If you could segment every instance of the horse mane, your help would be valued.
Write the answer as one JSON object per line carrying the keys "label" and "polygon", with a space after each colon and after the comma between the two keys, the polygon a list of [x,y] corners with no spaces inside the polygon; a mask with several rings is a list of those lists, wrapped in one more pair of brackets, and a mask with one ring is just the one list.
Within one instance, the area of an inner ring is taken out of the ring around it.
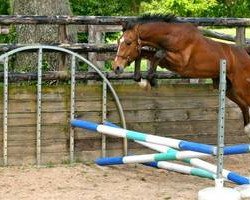
{"label": "horse mane", "polygon": [[249,55],[250,55],[250,46],[248,46],[244,48]]}
{"label": "horse mane", "polygon": [[177,19],[175,15],[171,14],[164,14],[166,15],[160,14],[147,14],[135,19],[128,21],[126,21],[123,25],[123,31],[128,30],[134,29],[133,28],[134,26],[138,24],[143,24],[153,22],[177,22]]}

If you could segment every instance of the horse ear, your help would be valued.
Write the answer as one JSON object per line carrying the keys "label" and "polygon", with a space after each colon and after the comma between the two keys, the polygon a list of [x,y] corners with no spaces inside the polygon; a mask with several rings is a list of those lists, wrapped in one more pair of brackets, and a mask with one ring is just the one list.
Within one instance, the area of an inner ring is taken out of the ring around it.
{"label": "horse ear", "polygon": [[123,32],[127,30],[128,24],[128,22],[124,21],[122,23],[121,21],[122,29]]}

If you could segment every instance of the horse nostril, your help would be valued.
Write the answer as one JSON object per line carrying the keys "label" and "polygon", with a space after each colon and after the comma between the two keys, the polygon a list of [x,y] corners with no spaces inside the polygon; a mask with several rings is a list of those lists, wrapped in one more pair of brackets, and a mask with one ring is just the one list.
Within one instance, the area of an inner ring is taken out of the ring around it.
{"label": "horse nostril", "polygon": [[117,74],[121,74],[123,72],[123,68],[119,66],[118,65],[115,69],[115,73]]}

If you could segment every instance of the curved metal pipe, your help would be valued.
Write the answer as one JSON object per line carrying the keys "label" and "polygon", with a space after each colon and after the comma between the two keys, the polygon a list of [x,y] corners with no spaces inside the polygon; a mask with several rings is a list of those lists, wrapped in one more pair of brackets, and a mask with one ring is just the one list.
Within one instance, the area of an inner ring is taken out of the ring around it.
{"label": "curved metal pipe", "polygon": [[[4,62],[5,58],[6,58],[16,53],[20,52],[35,49],[33,50],[46,49],[53,50],[63,52],[72,55],[86,63],[89,66],[95,70],[104,81],[106,83],[112,94],[116,103],[118,110],[118,111],[122,125],[123,128],[126,129],[126,123],[124,114],[123,109],[118,96],[115,91],[111,84],[104,74],[93,64],[88,60],[82,56],[78,54],[67,49],[61,48],[63,47],[58,47],[46,45],[41,45],[37,44],[39,45],[33,45],[21,47],[10,51],[2,55],[0,55],[0,61],[3,62]],[[128,140],[124,139],[124,154],[127,154],[127,141]]]}

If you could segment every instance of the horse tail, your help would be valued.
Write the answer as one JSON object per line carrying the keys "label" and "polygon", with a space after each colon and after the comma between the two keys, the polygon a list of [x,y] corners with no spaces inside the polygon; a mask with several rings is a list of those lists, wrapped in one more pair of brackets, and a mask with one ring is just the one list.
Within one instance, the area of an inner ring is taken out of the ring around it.
{"label": "horse tail", "polygon": [[244,48],[249,55],[250,55],[250,46],[248,46]]}

